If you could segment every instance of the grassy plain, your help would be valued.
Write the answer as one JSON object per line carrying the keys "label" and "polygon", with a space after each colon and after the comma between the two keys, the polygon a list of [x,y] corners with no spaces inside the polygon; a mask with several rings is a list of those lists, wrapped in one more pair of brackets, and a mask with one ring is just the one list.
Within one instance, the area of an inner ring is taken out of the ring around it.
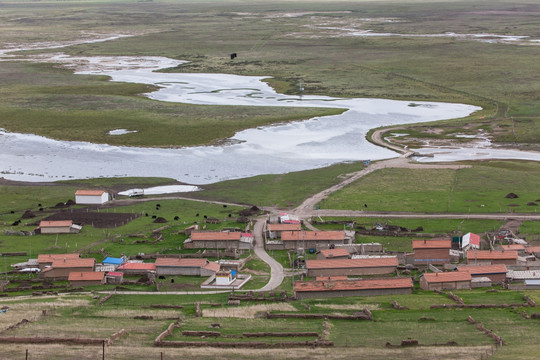
{"label": "grassy plain", "polygon": [[[364,177],[339,191],[332,194],[320,204],[321,208],[345,209],[356,210],[364,208],[363,204],[367,204],[370,211],[452,212],[461,213],[516,212],[535,212],[537,206],[531,205],[540,199],[536,184],[540,183],[540,165],[536,162],[508,161],[475,162],[472,167],[457,170],[445,169],[383,169]],[[519,198],[505,198],[509,193],[515,193]]]}
{"label": "grassy plain", "polygon": [[[486,110],[473,118],[486,117],[479,125],[493,134],[498,142],[538,144],[538,103],[535,95],[538,91],[538,46],[509,43],[490,43],[454,37],[423,37],[419,34],[438,34],[451,31],[461,34],[490,33],[498,35],[518,35],[539,36],[536,23],[540,9],[537,2],[529,0],[486,2],[412,0],[398,4],[382,1],[331,2],[283,1],[277,3],[233,1],[221,2],[154,1],[150,2],[120,1],[80,2],[15,3],[2,1],[0,44],[27,43],[52,40],[65,41],[88,38],[93,34],[130,34],[135,36],[108,42],[72,46],[63,50],[72,55],[158,55],[191,61],[169,71],[184,72],[212,72],[272,76],[270,83],[280,92],[297,93],[299,79],[304,83],[304,93],[359,97],[377,97],[408,100],[433,100],[472,103],[482,105]],[[142,99],[136,95],[149,90],[145,86],[130,84],[107,84],[104,77],[69,76],[69,72],[48,66],[15,63],[2,63],[2,68],[33,75],[32,80],[46,79],[35,86],[23,86],[25,82],[1,87],[4,95],[17,93],[18,99],[7,97],[0,105],[3,121],[2,126],[12,131],[20,131],[19,121],[24,120],[23,130],[60,138],[86,138],[91,141],[158,146],[178,146],[213,142],[243,128],[275,122],[304,118],[322,113],[320,109],[274,109],[271,115],[268,109],[213,109],[176,105],[165,105]],[[112,139],[87,127],[88,120],[99,124],[102,118],[109,119],[108,126],[135,127],[141,132]],[[410,34],[415,36],[367,37],[355,36],[347,29],[370,30],[381,33]],[[35,120],[38,113],[54,122],[54,129],[47,128]],[[160,124],[163,136],[148,135],[154,123]],[[78,132],[61,130],[68,121],[77,124]],[[233,62],[228,58],[231,52],[240,54]],[[2,84],[9,83],[9,76],[3,75]],[[418,128],[422,136],[433,136]],[[57,111],[53,104],[65,104]],[[64,83],[57,83],[58,77],[64,78]]]}
{"label": "grassy plain", "polygon": [[[410,359],[421,359],[428,355],[444,359],[476,359],[491,353],[495,359],[509,359],[516,354],[521,359],[533,359],[535,355],[528,344],[540,336],[534,320],[522,318],[521,312],[511,309],[469,309],[465,310],[429,309],[430,305],[448,303],[449,299],[446,295],[416,290],[412,295],[357,297],[318,300],[312,299],[286,304],[244,304],[239,307],[226,306],[227,294],[206,295],[202,301],[201,308],[210,310],[206,316],[196,318],[194,302],[201,301],[201,297],[193,295],[114,295],[102,305],[97,305],[97,300],[86,294],[75,294],[62,296],[2,299],[0,305],[10,307],[1,328],[6,336],[32,336],[43,333],[53,337],[77,337],[104,338],[123,328],[128,332],[106,348],[107,359],[133,359],[133,350],[149,355],[153,353],[153,339],[171,323],[179,319],[179,325],[166,340],[225,342],[230,341],[250,342],[255,340],[242,337],[243,332],[317,332],[321,337],[334,341],[335,345],[331,350],[307,348],[285,353],[277,349],[272,351],[258,350],[257,357],[266,359],[287,358],[350,358],[354,349],[354,359],[380,359],[402,357]],[[101,356],[101,346],[66,346],[51,344],[25,345],[33,359],[44,359],[54,354],[57,359],[76,358],[91,359]],[[372,310],[374,321],[312,320],[265,319],[252,311],[256,307],[262,311],[302,313],[329,313],[352,314],[365,308]],[[486,293],[485,289],[457,292],[468,303],[494,303],[495,293]],[[214,354],[212,349],[205,350],[158,348],[166,357],[182,355],[195,359]],[[503,338],[506,344],[497,350],[492,340],[466,321],[469,315]],[[202,338],[181,336],[182,330],[217,331],[228,338]],[[238,349],[232,350],[220,349],[220,355],[225,359],[253,357],[250,350]],[[506,301],[522,303],[522,292],[500,290],[498,295]],[[21,353],[21,347],[5,344],[0,351],[3,356],[16,359]],[[387,348],[386,343],[396,345],[406,339],[414,339],[424,346],[416,348]],[[271,344],[278,342],[300,340],[314,340],[310,338],[291,338],[265,337],[257,340]],[[163,309],[147,308],[152,304],[183,306],[183,309]],[[17,322],[26,317],[30,322],[15,329],[4,330]],[[411,310],[394,310],[390,304],[394,300]],[[217,318],[210,316],[215,311],[229,314]],[[221,307],[211,307],[210,304],[222,303]],[[134,319],[138,316],[147,316],[146,320]],[[208,328],[218,322],[219,328]],[[47,310],[47,315],[41,315],[41,310]],[[524,308],[526,312],[531,313],[535,310]],[[453,340],[457,345],[448,345]]]}

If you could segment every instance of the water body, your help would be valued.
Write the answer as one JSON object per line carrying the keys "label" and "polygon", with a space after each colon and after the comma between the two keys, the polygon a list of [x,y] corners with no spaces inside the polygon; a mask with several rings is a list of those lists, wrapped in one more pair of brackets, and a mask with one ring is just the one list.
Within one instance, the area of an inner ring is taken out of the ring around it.
{"label": "water body", "polygon": [[218,74],[168,74],[153,72],[159,69],[177,66],[181,61],[158,57],[72,57],[59,53],[33,57],[32,61],[57,62],[74,69],[77,73],[107,75],[114,81],[161,85],[158,91],[146,94],[149,98],[165,101],[210,105],[330,107],[348,109],[343,114],[241,131],[231,138],[228,145],[165,149],[114,146],[81,142],[58,141],[34,135],[0,132],[0,175],[8,179],[30,181],[46,181],[75,178],[139,176],[153,176],[173,178],[186,183],[197,185],[264,174],[282,173],[317,168],[344,161],[375,160],[396,157],[396,153],[367,142],[365,136],[369,129],[383,126],[425,122],[466,116],[481,108],[460,104],[364,99],[333,98],[322,96],[290,96],[278,94],[258,77]]}

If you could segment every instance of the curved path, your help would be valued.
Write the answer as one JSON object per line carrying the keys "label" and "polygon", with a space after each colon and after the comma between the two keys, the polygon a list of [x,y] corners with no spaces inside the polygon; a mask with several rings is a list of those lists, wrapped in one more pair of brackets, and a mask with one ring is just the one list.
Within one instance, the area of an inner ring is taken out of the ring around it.
{"label": "curved path", "polygon": [[255,254],[263,261],[269,265],[271,269],[271,273],[269,282],[263,287],[254,291],[271,291],[280,286],[283,281],[284,277],[284,270],[282,265],[273,258],[265,251],[264,246],[264,240],[263,235],[264,225],[266,220],[265,217],[261,217],[256,220],[253,233],[255,242],[254,250]]}

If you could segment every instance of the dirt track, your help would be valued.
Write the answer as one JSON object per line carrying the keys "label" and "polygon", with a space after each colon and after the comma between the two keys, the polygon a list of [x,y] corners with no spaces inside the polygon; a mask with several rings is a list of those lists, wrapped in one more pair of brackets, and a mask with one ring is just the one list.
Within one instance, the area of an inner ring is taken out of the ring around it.
{"label": "dirt track", "polygon": [[378,161],[370,164],[362,170],[351,174],[342,182],[308,198],[292,212],[300,217],[305,217],[312,213],[315,205],[327,197],[332,193],[357,180],[362,177],[375,171],[385,168],[397,168],[420,169],[457,169],[469,167],[471,165],[439,164],[425,164],[412,162],[409,157],[414,154],[397,146],[385,142],[382,136],[389,129],[378,129],[372,135],[372,140],[378,145],[402,153],[399,157],[391,159]]}

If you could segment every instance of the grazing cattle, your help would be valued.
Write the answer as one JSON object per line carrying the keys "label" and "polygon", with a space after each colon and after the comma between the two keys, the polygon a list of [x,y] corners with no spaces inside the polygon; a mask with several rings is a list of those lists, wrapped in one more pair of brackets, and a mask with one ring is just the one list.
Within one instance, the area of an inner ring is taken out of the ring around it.
{"label": "grazing cattle", "polygon": [[237,53],[232,53],[231,52],[230,57],[231,60],[237,57]]}

